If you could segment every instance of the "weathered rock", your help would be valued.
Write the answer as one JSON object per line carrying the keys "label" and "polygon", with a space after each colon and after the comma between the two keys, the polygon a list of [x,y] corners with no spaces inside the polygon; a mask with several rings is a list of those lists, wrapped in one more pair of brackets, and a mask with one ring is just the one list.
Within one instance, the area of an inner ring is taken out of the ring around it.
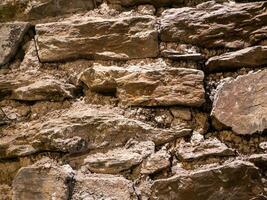
{"label": "weathered rock", "polygon": [[165,6],[173,4],[179,5],[177,4],[181,4],[184,2],[181,0],[109,0],[107,1],[111,4],[118,4],[122,6],[129,7],[127,6],[132,6],[142,4],[152,4],[157,7],[164,6],[165,4]]}
{"label": "weathered rock", "polygon": [[262,70],[254,73],[250,73],[246,75],[240,76],[233,80],[229,80],[225,82],[218,86],[217,92],[213,103],[213,107],[211,115],[217,119],[218,121],[227,126],[232,128],[233,131],[238,134],[252,134],[256,132],[260,132],[264,131],[267,127],[267,98],[266,94],[267,90],[267,70]]}
{"label": "weathered rock", "polygon": [[18,0],[5,0],[0,3],[0,21],[21,20],[41,20],[48,17],[54,17],[70,13],[81,11],[92,10],[95,6],[93,0],[37,0],[39,1],[25,0],[22,1]]}
{"label": "weathered rock", "polygon": [[184,54],[180,54],[180,52],[172,50],[164,50],[162,51],[161,52],[161,56],[174,60],[183,61],[183,60],[186,61],[200,61],[204,59],[204,58],[200,53]]}
{"label": "weathered rock", "polygon": [[18,100],[29,101],[46,100],[61,101],[67,98],[72,98],[75,93],[76,88],[74,85],[63,83],[59,81],[52,79],[42,79],[44,80],[39,80],[31,84],[24,86],[18,88],[12,91],[11,98],[12,99]]}
{"label": "weathered rock", "polygon": [[13,181],[13,200],[27,200],[31,199],[33,200],[37,199],[41,200],[52,199],[66,200],[69,199],[70,191],[70,183],[74,176],[74,172],[69,165],[60,166],[50,160],[44,159],[31,166],[21,168],[16,176]]}
{"label": "weathered rock", "polygon": [[80,80],[88,86],[90,90],[101,93],[116,93],[116,95],[119,99],[121,104],[131,106],[169,106],[173,105],[200,106],[205,102],[203,83],[204,75],[202,71],[182,68],[164,68],[156,66],[152,69],[148,66],[130,66],[126,68],[116,66],[112,67],[95,66],[88,69],[82,73]]}
{"label": "weathered rock", "polygon": [[154,143],[149,141],[145,142],[129,141],[124,148],[119,148],[112,150],[111,150],[106,153],[99,153],[87,156],[87,157],[84,161],[84,163],[89,170],[96,173],[103,173],[114,174],[119,173],[125,170],[127,170],[139,164],[147,157],[151,154],[154,153],[155,147]]}
{"label": "weathered rock", "polygon": [[138,58],[156,57],[158,53],[157,31],[155,25],[155,18],[151,16],[131,16],[129,17],[112,18],[84,17],[79,19],[70,19],[65,21],[36,25],[38,54],[41,61],[45,62],[64,61],[70,59],[84,58],[89,59],[116,60],[122,60]]}
{"label": "weathered rock", "polygon": [[262,66],[267,64],[267,46],[253,46],[255,47],[250,47],[240,50],[223,54],[218,56],[212,57],[206,62],[206,70],[211,72],[213,71],[217,71],[232,70],[245,67],[257,67]]}
{"label": "weathered rock", "polygon": [[106,199],[119,200],[123,199],[128,200],[137,200],[137,197],[134,190],[133,183],[126,179],[121,176],[108,175],[98,174],[90,175],[78,174],[75,179],[76,179],[75,185],[72,197],[73,200],[90,199]]}
{"label": "weathered rock", "polygon": [[16,73],[12,73],[4,75],[0,75],[0,98],[4,98],[17,100],[30,101],[46,100],[57,101],[61,101],[68,98],[73,98],[78,91],[78,89],[73,85],[56,79],[56,77],[39,75],[40,73],[33,74],[26,72],[20,71]]}
{"label": "weathered rock", "polygon": [[267,154],[255,154],[251,155],[248,159],[249,161],[253,163],[258,167],[264,171],[266,171],[267,169]]}
{"label": "weathered rock", "polygon": [[201,4],[194,8],[186,7],[166,10],[162,15],[160,37],[162,41],[171,42],[180,42],[192,44],[206,48],[214,48],[218,47],[223,48],[229,48],[238,49],[257,44],[267,38],[266,31],[267,15],[265,11],[266,7],[266,2],[240,3],[239,4],[231,2],[220,4],[215,3],[215,1],[208,1],[208,2]]}
{"label": "weathered rock", "polygon": [[219,156],[217,157],[229,156],[233,156],[235,155],[235,151],[233,149],[229,148],[223,143],[221,143],[218,139],[214,138],[210,138],[203,141],[187,143],[188,142],[181,141],[178,146],[176,153],[177,157],[181,159],[182,160],[190,161],[205,158]]}
{"label": "weathered rock", "polygon": [[183,173],[175,175],[172,177],[165,179],[160,179],[155,181],[152,186],[152,192],[151,199],[156,199],[161,200],[165,199],[174,200],[182,200],[186,199],[195,200],[206,200],[227,199],[231,200],[238,199],[243,200],[255,198],[263,192],[263,187],[261,181],[261,177],[258,168],[249,162],[239,161],[235,161],[230,163],[215,167],[193,171],[183,171]]}
{"label": "weathered rock", "polygon": [[101,108],[80,103],[75,103],[71,108],[53,111],[44,116],[25,124],[26,123],[19,123],[14,127],[8,127],[3,130],[4,137],[1,138],[0,143],[0,158],[22,156],[31,154],[42,151],[56,151],[68,153],[74,153],[83,152],[87,150],[116,147],[121,146],[131,139],[134,139],[138,141],[151,140],[157,145],[163,144],[173,140],[176,138],[192,134],[190,129],[167,129],[155,128],[148,124],[135,120],[127,118],[120,114],[116,110],[108,108]]}
{"label": "weathered rock", "polygon": [[170,165],[170,155],[167,151],[167,150],[163,148],[164,149],[162,149],[151,155],[144,161],[142,165],[141,172],[143,174],[153,174],[158,172],[169,167]]}
{"label": "weathered rock", "polygon": [[11,23],[1,23],[0,26],[0,66],[5,64],[9,62],[15,55],[16,54],[19,47],[19,46],[23,40],[23,38],[30,26],[30,24],[26,22],[13,22]]}

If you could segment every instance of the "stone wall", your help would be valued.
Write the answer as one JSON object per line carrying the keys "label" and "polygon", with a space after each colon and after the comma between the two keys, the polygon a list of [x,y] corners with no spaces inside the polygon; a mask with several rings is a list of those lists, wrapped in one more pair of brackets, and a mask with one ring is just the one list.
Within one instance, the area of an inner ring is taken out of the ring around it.
{"label": "stone wall", "polygon": [[193,0],[42,0],[1,0],[0,6],[0,200],[149,200],[260,200],[267,199],[267,13],[267,1],[215,1]]}

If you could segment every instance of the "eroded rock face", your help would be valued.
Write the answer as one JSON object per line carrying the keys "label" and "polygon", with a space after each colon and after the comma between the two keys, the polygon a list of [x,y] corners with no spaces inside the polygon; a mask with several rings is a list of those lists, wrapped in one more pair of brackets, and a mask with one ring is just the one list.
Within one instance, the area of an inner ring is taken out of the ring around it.
{"label": "eroded rock face", "polygon": [[131,66],[127,68],[117,67],[111,67],[95,66],[85,71],[81,76],[80,80],[88,86],[90,90],[101,93],[116,93],[116,96],[120,99],[121,104],[131,106],[168,106],[175,105],[196,106],[196,107],[200,106],[205,102],[204,95],[203,81],[204,75],[202,71],[190,69],[163,68],[156,66],[154,68],[146,67]]}
{"label": "eroded rock face", "polygon": [[108,175],[94,174],[85,175],[83,174],[79,174],[76,178],[75,186],[74,189],[72,197],[73,200],[88,199],[111,199],[118,200],[122,199],[129,200],[137,200],[137,197],[134,190],[132,182],[126,179],[121,176]]}
{"label": "eroded rock face", "polygon": [[257,67],[262,66],[267,64],[267,46],[253,46],[255,47],[250,47],[240,50],[223,54],[221,55],[210,58],[206,63],[206,70],[209,71],[220,71],[233,70],[238,68],[247,67]]}
{"label": "eroded rock face", "polygon": [[95,5],[93,0],[37,0],[39,1],[26,0],[22,1],[18,0],[12,1],[14,0],[5,0],[0,3],[0,21],[7,21],[16,19],[25,20],[40,20],[49,17],[54,17],[62,15],[79,11],[84,11],[94,9]]}
{"label": "eroded rock face", "polygon": [[235,133],[244,135],[248,134],[252,134],[256,132],[260,132],[264,131],[267,127],[267,98],[266,94],[267,90],[267,70],[262,70],[254,73],[250,73],[246,75],[240,76],[233,80],[229,80],[224,83],[218,86],[218,90],[213,103],[212,115],[219,121],[223,124],[227,126],[232,128]]}
{"label": "eroded rock face", "polygon": [[153,5],[158,7],[161,6],[175,4],[173,5],[177,4],[175,5],[180,4],[181,4],[184,2],[181,0],[108,0],[109,3],[114,4],[118,4],[124,6],[132,6],[140,4],[153,4]]}
{"label": "eroded rock face", "polygon": [[155,26],[155,19],[150,16],[131,16],[129,17],[113,18],[85,17],[78,19],[73,18],[65,21],[36,25],[38,53],[40,60],[43,62],[63,61],[64,60],[81,58],[109,60],[122,60],[138,58],[157,57],[158,51],[157,32]]}
{"label": "eroded rock face", "polygon": [[156,145],[162,144],[168,141],[174,140],[176,138],[191,134],[191,129],[165,129],[155,128],[147,124],[140,121],[127,118],[120,114],[114,109],[94,107],[83,104],[75,104],[72,108],[51,112],[39,119],[31,121],[29,124],[19,123],[15,128],[11,127],[4,130],[3,131],[4,136],[0,142],[0,147],[1,151],[0,156],[2,158],[27,155],[42,151],[56,151],[68,153],[76,153],[94,149],[110,148],[124,145],[129,139],[135,139],[138,141],[149,140],[153,141]]}
{"label": "eroded rock face", "polygon": [[28,30],[30,26],[30,24],[26,22],[14,22],[10,23],[1,23],[0,26],[0,66],[5,64],[9,62],[11,58],[13,58],[17,52],[18,48],[22,41],[24,36]]}
{"label": "eroded rock face", "polygon": [[260,174],[258,168],[249,162],[239,161],[235,161],[230,163],[215,167],[200,170],[192,171],[185,171],[182,173],[166,179],[162,179],[156,180],[152,186],[152,192],[151,199],[155,199],[162,200],[160,199],[181,200],[187,199],[194,200],[204,200],[208,199],[212,200],[219,199],[227,199],[231,200],[238,199],[248,199],[259,196],[263,191],[263,186],[260,180]]}
{"label": "eroded rock face", "polygon": [[114,174],[119,173],[122,171],[127,170],[139,164],[147,157],[153,153],[154,153],[155,147],[154,143],[149,141],[145,142],[129,141],[124,148],[120,148],[113,150],[111,150],[106,153],[99,153],[87,156],[87,157],[84,161],[84,163],[89,170],[96,173],[105,173]]}
{"label": "eroded rock face", "polygon": [[70,185],[72,180],[75,173],[74,172],[69,165],[60,166],[51,160],[44,159],[31,166],[21,168],[16,176],[13,181],[13,194],[12,199],[17,200],[26,200],[30,199],[37,200],[54,199],[65,200],[69,199],[70,191]]}
{"label": "eroded rock face", "polygon": [[266,2],[246,3],[241,3],[239,4],[231,2],[231,3],[218,4],[214,1],[210,1],[199,5],[195,8],[187,7],[172,9],[164,11],[162,15],[160,37],[162,41],[173,42],[182,42],[192,44],[206,48],[214,48],[218,47],[238,49],[257,44],[266,38],[266,11],[265,13],[266,6]]}
{"label": "eroded rock face", "polygon": [[216,156],[220,157],[227,156],[233,156],[235,155],[235,151],[233,149],[229,148],[224,144],[219,141],[218,139],[214,138],[209,138],[211,139],[203,140],[203,141],[187,143],[183,141],[179,143],[176,153],[177,157],[181,159],[182,160],[186,160],[190,161],[200,159],[211,157],[216,157]]}

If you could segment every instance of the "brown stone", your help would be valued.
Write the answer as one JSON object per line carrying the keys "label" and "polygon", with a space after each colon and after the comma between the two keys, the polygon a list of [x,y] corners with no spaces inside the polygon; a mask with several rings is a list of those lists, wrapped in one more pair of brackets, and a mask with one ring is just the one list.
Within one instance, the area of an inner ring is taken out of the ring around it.
{"label": "brown stone", "polygon": [[187,7],[170,9],[163,12],[161,20],[160,37],[162,41],[171,42],[187,43],[206,48],[228,48],[239,49],[260,43],[262,41],[267,38],[266,33],[266,25],[267,21],[265,9],[266,9],[266,2],[235,3],[231,2],[222,4],[218,4],[214,1],[208,1],[208,2],[201,4],[196,7]]}
{"label": "brown stone", "polygon": [[252,134],[256,132],[260,132],[264,131],[267,127],[267,98],[266,94],[267,90],[267,70],[262,70],[254,73],[250,73],[246,75],[240,76],[235,79],[228,80],[218,86],[216,95],[213,103],[213,107],[211,115],[217,119],[218,121],[227,126],[232,128],[235,133],[244,135],[247,134]]}
{"label": "brown stone", "polygon": [[31,166],[21,168],[16,176],[13,181],[13,200],[41,200],[52,199],[65,200],[69,199],[70,191],[70,185],[67,184],[73,179],[74,172],[69,165],[60,166],[52,161],[53,160],[44,159]]}
{"label": "brown stone", "polygon": [[36,25],[36,39],[39,57],[42,62],[51,62],[82,58],[91,59],[114,60],[124,60],[137,58],[156,57],[158,53],[157,31],[155,25],[156,22],[154,17],[150,16],[128,16],[130,17],[111,18],[89,17],[73,18],[60,22],[56,22]]}
{"label": "brown stone", "polygon": [[257,167],[255,167],[252,163],[248,162],[240,161],[234,161],[227,164],[222,165],[204,169],[200,169],[193,171],[184,171],[172,177],[165,179],[160,179],[155,181],[152,186],[152,190],[151,199],[164,200],[162,199],[179,200],[183,200],[187,199],[194,200],[205,200],[209,199],[212,200],[221,199],[219,200],[226,199],[231,200],[238,199],[242,200],[255,198],[260,195],[263,191],[263,186],[261,182],[261,176]]}
{"label": "brown stone", "polygon": [[116,95],[119,99],[121,104],[129,106],[167,106],[178,105],[193,106],[197,107],[202,105],[205,101],[203,83],[204,75],[202,71],[182,68],[165,68],[157,66],[152,67],[148,66],[130,66],[126,68],[113,66],[107,67],[99,66],[95,66],[84,71],[79,79],[88,86],[90,90],[101,93],[116,93]]}
{"label": "brown stone", "polygon": [[223,71],[232,70],[245,67],[257,67],[265,65],[267,65],[267,46],[253,46],[255,47],[250,47],[240,50],[223,54],[218,56],[212,57],[206,62],[206,70],[211,72],[216,71]]}
{"label": "brown stone", "polygon": [[30,24],[26,22],[14,22],[10,23],[1,23],[0,26],[0,66],[5,64],[9,62],[16,54],[19,47],[22,41],[24,36],[28,30],[30,26]]}

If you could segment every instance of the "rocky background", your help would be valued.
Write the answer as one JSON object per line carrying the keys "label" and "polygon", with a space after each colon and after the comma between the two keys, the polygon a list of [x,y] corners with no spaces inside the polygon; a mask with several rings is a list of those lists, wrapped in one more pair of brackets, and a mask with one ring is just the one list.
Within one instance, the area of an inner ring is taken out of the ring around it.
{"label": "rocky background", "polygon": [[212,1],[196,0],[1,0],[0,5],[0,184],[0,200],[155,200],[267,200],[267,6],[267,1],[238,0],[237,2],[222,0]]}

